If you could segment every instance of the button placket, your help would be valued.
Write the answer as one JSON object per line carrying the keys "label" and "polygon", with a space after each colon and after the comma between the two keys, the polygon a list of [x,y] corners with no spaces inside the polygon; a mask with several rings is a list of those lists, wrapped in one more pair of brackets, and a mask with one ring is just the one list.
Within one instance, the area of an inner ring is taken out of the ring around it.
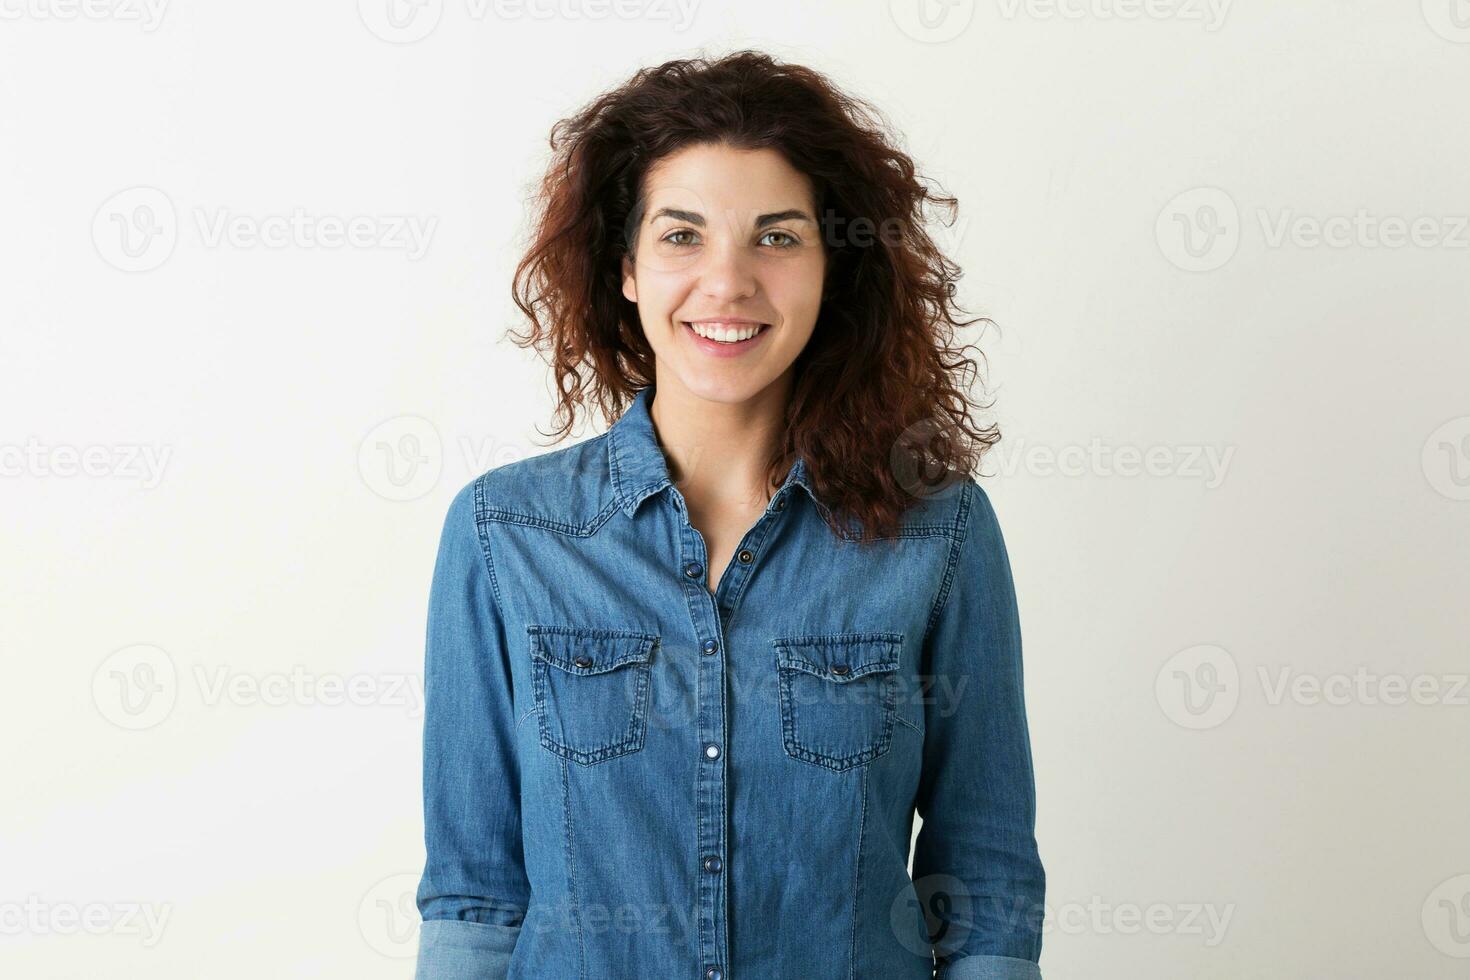
{"label": "button placket", "polygon": [[[754,569],[762,545],[774,524],[775,514],[768,508],[747,532],[735,554],[734,559],[726,568],[717,587],[718,591],[716,597],[720,609],[725,615],[728,629],[728,618],[738,604],[738,598],[742,593]],[[778,502],[785,502],[783,496]]]}
{"label": "button placket", "polygon": [[[697,657],[695,736],[704,754],[696,782],[696,843],[701,871],[697,888],[700,958],[707,964],[725,962],[728,954],[728,898],[722,873],[727,827],[726,767],[720,747],[726,739],[726,666],[722,651],[722,624],[719,610],[705,580],[707,555],[702,535],[686,519],[678,523],[682,561],[678,572],[701,655]],[[722,968],[713,965],[706,970],[706,977],[723,978]]]}
{"label": "button placket", "polygon": [[[728,627],[728,619],[749,578],[764,541],[788,501],[784,492],[748,531],[717,585],[718,595],[713,594],[705,581],[707,552],[702,534],[689,522],[681,500],[680,543],[684,560],[680,575],[697,637],[701,635],[696,718],[697,733],[710,766],[700,766],[696,797],[697,837],[702,853],[699,892],[700,949],[707,963],[728,960],[728,890],[724,887],[723,862],[727,817],[726,768],[721,743],[726,738],[728,673],[725,658],[714,656],[721,651],[723,633]],[[705,975],[710,980],[722,980],[726,975],[719,966],[709,966]]]}

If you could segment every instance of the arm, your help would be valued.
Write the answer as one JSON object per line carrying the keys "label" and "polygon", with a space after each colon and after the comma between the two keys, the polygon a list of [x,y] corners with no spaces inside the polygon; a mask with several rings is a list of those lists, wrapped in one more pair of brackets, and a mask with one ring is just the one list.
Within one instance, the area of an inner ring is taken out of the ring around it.
{"label": "arm", "polygon": [[452,502],[443,528],[431,588],[426,647],[423,761],[426,865],[416,894],[422,918],[416,980],[503,980],[524,919],[530,892],[523,861],[510,663],[489,545],[476,520],[483,493],[479,479],[461,490]]}
{"label": "arm", "polygon": [[913,878],[930,917],[938,980],[1038,980],[1045,879],[1034,836],[1035,791],[1024,699],[1019,619],[1007,553],[995,514],[983,489],[966,480],[960,512],[961,530],[951,551],[949,572],[925,646],[926,671],[935,678],[926,712],[924,762],[915,805],[923,822],[916,842]]}

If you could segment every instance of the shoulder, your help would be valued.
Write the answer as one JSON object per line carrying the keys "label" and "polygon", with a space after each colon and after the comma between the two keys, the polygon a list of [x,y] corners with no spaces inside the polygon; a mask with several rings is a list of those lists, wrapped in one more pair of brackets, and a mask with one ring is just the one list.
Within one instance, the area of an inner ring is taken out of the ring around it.
{"label": "shoulder", "polygon": [[958,515],[959,525],[966,536],[975,532],[988,533],[998,532],[999,520],[989,494],[974,477],[967,477],[965,481],[965,500],[962,505],[964,513]]}
{"label": "shoulder", "polygon": [[457,492],[453,507],[470,508],[478,525],[499,522],[542,527],[567,533],[588,533],[607,518],[616,504],[609,479],[606,432],[575,444],[491,468],[477,476]]}
{"label": "shoulder", "polygon": [[942,514],[950,536],[950,562],[952,571],[955,566],[966,565],[973,567],[1006,560],[1005,547],[998,516],[988,493],[974,477],[968,475],[952,485],[944,495],[946,506]]}
{"label": "shoulder", "polygon": [[[971,477],[958,484],[954,492],[953,532],[943,584],[931,615],[931,624],[945,609],[982,610],[1004,614],[1013,620],[1015,615],[1015,594],[1009,557],[994,508],[986,491]],[[955,592],[966,598],[958,600],[950,599]]]}
{"label": "shoulder", "polygon": [[989,495],[979,483],[972,478],[967,480],[964,496],[957,519],[958,534],[955,540],[955,562],[972,575],[1010,580],[1010,560],[999,518]]}
{"label": "shoulder", "polygon": [[981,527],[981,533],[998,522],[988,494],[973,476],[967,475],[951,482],[936,492],[923,495],[913,502],[904,512],[901,525],[905,534],[929,533],[948,537],[957,546],[973,533],[977,524]]}

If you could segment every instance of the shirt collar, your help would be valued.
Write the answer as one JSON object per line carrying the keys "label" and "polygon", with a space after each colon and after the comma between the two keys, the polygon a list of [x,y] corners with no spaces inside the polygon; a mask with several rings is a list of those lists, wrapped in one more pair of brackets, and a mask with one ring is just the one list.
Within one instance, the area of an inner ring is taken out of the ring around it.
{"label": "shirt collar", "polygon": [[[638,391],[624,414],[615,421],[608,431],[608,451],[609,469],[614,495],[622,511],[631,518],[643,500],[672,484],[665,456],[658,443],[648,407],[655,391],[652,385]],[[805,460],[798,454],[784,481],[771,498],[767,510],[774,509],[792,485],[799,485],[818,503]]]}

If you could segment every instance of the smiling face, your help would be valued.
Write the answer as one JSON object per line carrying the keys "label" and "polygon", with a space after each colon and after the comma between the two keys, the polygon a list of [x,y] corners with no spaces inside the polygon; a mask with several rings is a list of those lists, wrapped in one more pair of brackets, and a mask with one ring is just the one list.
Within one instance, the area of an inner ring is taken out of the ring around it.
{"label": "smiling face", "polygon": [[812,183],[774,149],[740,150],[719,144],[696,144],[653,164],[643,182],[644,206],[632,259],[623,261],[623,294],[638,306],[640,322],[655,356],[658,385],[678,384],[699,398],[729,403],[745,401],[784,377],[812,334],[820,308],[826,258],[818,225]]}

